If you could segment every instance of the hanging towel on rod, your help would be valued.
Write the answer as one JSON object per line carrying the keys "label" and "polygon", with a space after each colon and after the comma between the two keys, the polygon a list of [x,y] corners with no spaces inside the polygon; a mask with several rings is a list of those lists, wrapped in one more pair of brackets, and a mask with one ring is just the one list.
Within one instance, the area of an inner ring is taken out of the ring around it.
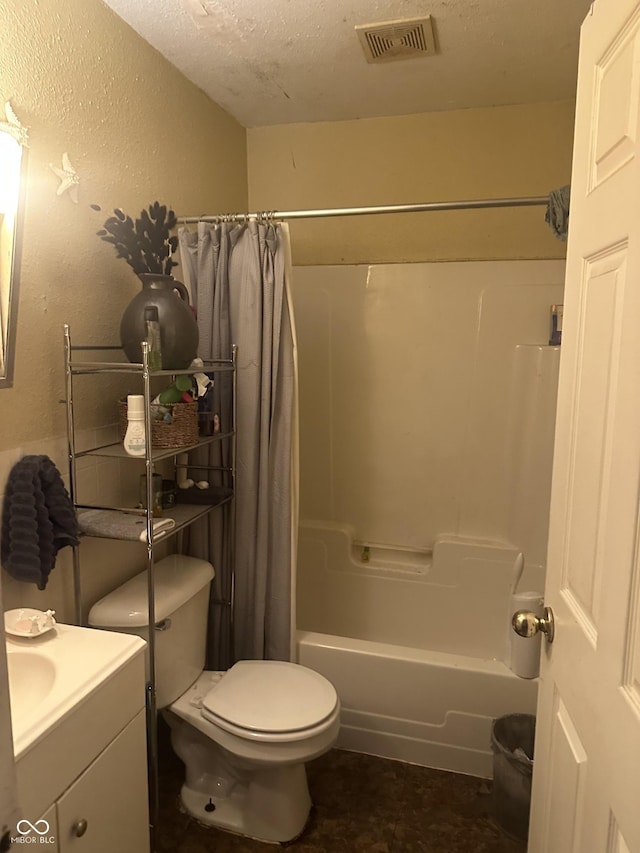
{"label": "hanging towel on rod", "polygon": [[565,186],[551,191],[545,216],[545,220],[550,226],[554,234],[559,240],[566,241],[567,239],[570,202],[570,185]]}
{"label": "hanging towel on rod", "polygon": [[58,551],[64,547],[78,544],[78,530],[75,512],[58,470],[50,458],[43,455],[30,455],[24,457],[14,465],[10,473],[5,490],[2,521],[0,552],[3,568],[16,580],[35,583],[41,591],[46,588],[49,575],[55,564]]}

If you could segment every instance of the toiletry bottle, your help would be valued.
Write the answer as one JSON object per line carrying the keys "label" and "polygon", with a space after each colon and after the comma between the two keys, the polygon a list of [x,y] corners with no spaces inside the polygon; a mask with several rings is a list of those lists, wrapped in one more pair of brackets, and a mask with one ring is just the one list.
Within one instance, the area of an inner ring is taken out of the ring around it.
{"label": "toiletry bottle", "polygon": [[128,395],[127,400],[127,416],[128,424],[123,443],[125,451],[130,455],[135,456],[144,456],[146,452],[144,413],[144,397],[141,395]]}
{"label": "toiletry bottle", "polygon": [[149,369],[153,371],[162,369],[161,336],[158,314],[158,310],[156,306],[148,305],[144,307],[144,315],[146,338],[149,348],[148,361]]}

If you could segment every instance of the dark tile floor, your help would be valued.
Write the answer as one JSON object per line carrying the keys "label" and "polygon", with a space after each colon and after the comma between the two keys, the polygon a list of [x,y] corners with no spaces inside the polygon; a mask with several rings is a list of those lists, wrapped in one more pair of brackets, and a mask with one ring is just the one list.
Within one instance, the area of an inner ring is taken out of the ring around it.
{"label": "dark tile floor", "polygon": [[[315,808],[309,825],[300,839],[286,846],[291,853],[526,853],[526,845],[507,838],[490,817],[491,803],[490,784],[482,780],[346,751],[333,750],[307,765],[309,785]],[[156,845],[158,853],[269,853],[277,846],[244,838],[201,825],[180,811],[177,803],[184,768],[161,737],[160,752],[160,814]]]}

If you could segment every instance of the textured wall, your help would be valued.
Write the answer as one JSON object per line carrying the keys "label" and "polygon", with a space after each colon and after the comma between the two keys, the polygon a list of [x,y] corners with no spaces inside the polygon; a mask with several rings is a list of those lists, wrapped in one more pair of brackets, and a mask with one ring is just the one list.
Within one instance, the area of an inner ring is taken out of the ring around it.
{"label": "textured wall", "polygon": [[[57,402],[65,394],[62,327],[68,321],[76,343],[117,343],[121,313],[140,286],[133,272],[95,233],[114,206],[134,215],[156,198],[185,215],[212,210],[245,208],[247,201],[245,130],[186,79],[98,0],[0,0],[0,104],[9,98],[23,124],[30,128],[30,142],[15,381],[13,389],[0,389],[0,495],[12,464],[25,453],[49,454],[64,474],[66,463],[64,407]],[[82,579],[85,610],[99,597],[145,565],[146,549],[140,545],[92,540],[82,543]],[[3,576],[5,606],[53,607],[62,621],[74,620],[70,549],[63,550],[45,592]],[[78,376],[76,412],[86,445],[104,442],[104,433],[91,430],[114,421],[117,396],[125,390],[140,391],[123,383]],[[83,460],[79,467],[80,500],[132,505],[136,501],[139,469]],[[65,151],[81,178],[78,206],[56,192],[59,182],[48,164],[59,164]],[[105,213],[99,214],[89,208],[90,203],[100,203]]]}
{"label": "textured wall", "polygon": [[[445,112],[355,121],[287,125],[248,129],[250,204],[252,209],[285,209],[340,207],[519,196],[546,196],[551,189],[570,182],[574,103],[562,102]],[[355,217],[291,222],[294,263],[299,265],[477,259],[564,258],[566,246],[555,239],[544,222],[544,208],[533,208]]]}
{"label": "textured wall", "polygon": [[[120,315],[140,286],[130,268],[94,234],[114,206],[134,215],[156,198],[187,215],[214,209],[243,209],[247,199],[245,130],[203,94],[98,0],[0,0],[0,102],[10,99],[22,123],[30,128],[29,171],[20,300],[15,388],[0,391],[5,413],[0,422],[0,449],[65,432],[63,409],[57,402],[64,392],[62,340],[62,323],[70,322],[75,342],[117,342]],[[73,205],[67,196],[56,197],[58,182],[48,163],[59,164],[65,151],[80,176],[80,204]],[[113,419],[113,398],[106,385],[93,390],[85,385],[83,389],[95,425]],[[100,203],[106,214],[90,211],[89,203]]]}

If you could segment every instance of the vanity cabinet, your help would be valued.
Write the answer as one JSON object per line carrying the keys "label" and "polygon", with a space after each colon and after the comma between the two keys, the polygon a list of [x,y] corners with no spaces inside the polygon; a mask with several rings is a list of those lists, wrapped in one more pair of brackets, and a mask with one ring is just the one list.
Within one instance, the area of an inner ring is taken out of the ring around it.
{"label": "vanity cabinet", "polygon": [[56,802],[58,853],[146,853],[149,849],[149,830],[148,823],[146,739],[145,712],[141,711]]}
{"label": "vanity cabinet", "polygon": [[21,681],[15,683],[12,698],[13,734],[18,796],[23,824],[18,823],[17,831],[25,838],[24,842],[53,853],[118,851],[122,853],[149,853],[149,826],[145,691],[145,642],[138,636],[58,624],[52,632],[34,641],[7,639],[8,656],[17,655],[22,671],[32,671],[35,679],[45,663],[51,663],[56,674],[51,684],[41,683],[41,701],[29,705],[20,699]]}
{"label": "vanity cabinet", "polygon": [[37,837],[39,848],[51,853],[147,853],[150,849],[148,818],[146,736],[145,712],[141,711],[46,812],[34,823],[40,833]]}
{"label": "vanity cabinet", "polygon": [[[44,839],[41,843],[47,845],[43,848],[49,853],[60,853],[60,849],[58,841],[59,837],[58,831],[56,805],[54,803],[41,817],[35,824],[40,830],[45,832]],[[45,830],[42,821],[46,822],[47,829]]]}

